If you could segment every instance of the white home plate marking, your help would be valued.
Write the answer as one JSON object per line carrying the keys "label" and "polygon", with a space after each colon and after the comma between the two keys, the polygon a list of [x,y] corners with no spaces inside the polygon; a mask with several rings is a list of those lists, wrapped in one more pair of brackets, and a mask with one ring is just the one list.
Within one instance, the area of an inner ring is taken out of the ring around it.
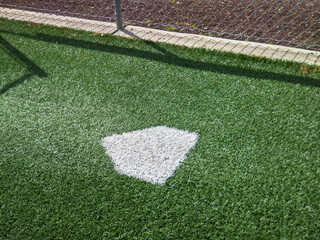
{"label": "white home plate marking", "polygon": [[153,183],[164,184],[167,179],[171,176],[179,165],[185,158],[187,153],[197,142],[198,135],[199,134],[166,127],[167,126],[159,126],[141,130],[139,130],[119,135],[108,136],[102,139],[102,144],[105,148],[108,155],[115,164],[115,168],[119,173],[134,177]]}

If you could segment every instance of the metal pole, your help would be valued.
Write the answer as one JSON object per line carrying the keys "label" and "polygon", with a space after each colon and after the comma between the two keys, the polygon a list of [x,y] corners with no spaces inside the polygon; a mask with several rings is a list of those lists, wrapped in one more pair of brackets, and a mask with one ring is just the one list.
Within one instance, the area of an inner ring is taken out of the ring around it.
{"label": "metal pole", "polygon": [[115,7],[116,21],[117,25],[117,29],[120,30],[123,28],[122,22],[121,9],[121,0],[114,0]]}

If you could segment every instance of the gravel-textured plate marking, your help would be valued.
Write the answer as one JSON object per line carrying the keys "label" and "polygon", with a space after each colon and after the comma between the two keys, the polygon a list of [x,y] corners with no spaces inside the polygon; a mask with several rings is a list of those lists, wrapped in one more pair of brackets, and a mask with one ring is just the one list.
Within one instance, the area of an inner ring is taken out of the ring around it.
{"label": "gravel-textured plate marking", "polygon": [[115,166],[115,168],[119,173],[134,177],[153,183],[164,184],[169,177],[173,174],[175,170],[184,160],[188,151],[197,143],[198,134],[164,126],[159,126],[141,130],[139,130],[119,135],[108,136],[102,139],[102,144],[105,148],[107,154],[111,159]]}

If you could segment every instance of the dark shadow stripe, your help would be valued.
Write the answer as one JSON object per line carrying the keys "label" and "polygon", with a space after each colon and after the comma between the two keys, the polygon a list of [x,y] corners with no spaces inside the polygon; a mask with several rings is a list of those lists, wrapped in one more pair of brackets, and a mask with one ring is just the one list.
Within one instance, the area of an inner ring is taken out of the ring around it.
{"label": "dark shadow stripe", "polygon": [[50,35],[41,33],[36,35],[21,34],[8,31],[1,31],[4,33],[22,36],[33,39],[57,44],[55,43],[71,46],[92,50],[111,53],[120,54],[127,56],[142,58],[165,63],[172,65],[204,71],[208,71],[223,74],[246,77],[264,79],[303,85],[307,86],[320,87],[320,80],[303,76],[299,76],[288,74],[272,72],[268,71],[247,69],[235,66],[229,66],[215,63],[211,63],[182,58],[171,53],[161,47],[157,43],[145,41],[149,45],[161,52],[162,53],[156,53],[148,51],[118,46],[109,46],[105,44],[100,44],[89,41]]}

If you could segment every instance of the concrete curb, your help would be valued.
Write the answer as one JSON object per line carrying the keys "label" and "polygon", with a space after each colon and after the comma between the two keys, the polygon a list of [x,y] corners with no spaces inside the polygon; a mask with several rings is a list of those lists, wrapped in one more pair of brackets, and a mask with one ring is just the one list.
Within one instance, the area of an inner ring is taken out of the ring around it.
{"label": "concrete curb", "polygon": [[206,36],[191,34],[171,32],[135,26],[126,26],[122,31],[117,31],[116,24],[112,23],[84,19],[72,17],[59,16],[50,14],[32,12],[0,7],[0,17],[11,19],[26,21],[76,29],[107,34],[112,34],[123,37],[132,37],[157,42],[161,42],[196,48],[202,48],[243,54],[253,56],[263,57],[282,60],[293,61],[320,66],[320,51],[313,51],[296,48],[252,42],[240,41]]}
{"label": "concrete curb", "polygon": [[269,58],[300,62],[311,64],[315,64],[320,66],[320,52],[282,46],[251,42],[232,40],[220,38],[199,35],[182,33],[170,32],[159,30],[133,26],[128,26],[122,31],[115,32],[115,35],[125,37],[137,37],[144,40],[148,40],[157,42],[161,42],[184,46],[198,48],[213,49],[221,51],[237,53],[253,56],[257,56]]}
{"label": "concrete curb", "polygon": [[0,17],[11,19],[18,20],[43,24],[51,25],[59,27],[65,27],[80,30],[103,33],[108,34],[112,34],[117,31],[116,24],[112,23],[84,19],[72,17],[60,16],[51,14],[31,12],[32,11],[25,11],[14,9],[4,8],[0,7]]}

